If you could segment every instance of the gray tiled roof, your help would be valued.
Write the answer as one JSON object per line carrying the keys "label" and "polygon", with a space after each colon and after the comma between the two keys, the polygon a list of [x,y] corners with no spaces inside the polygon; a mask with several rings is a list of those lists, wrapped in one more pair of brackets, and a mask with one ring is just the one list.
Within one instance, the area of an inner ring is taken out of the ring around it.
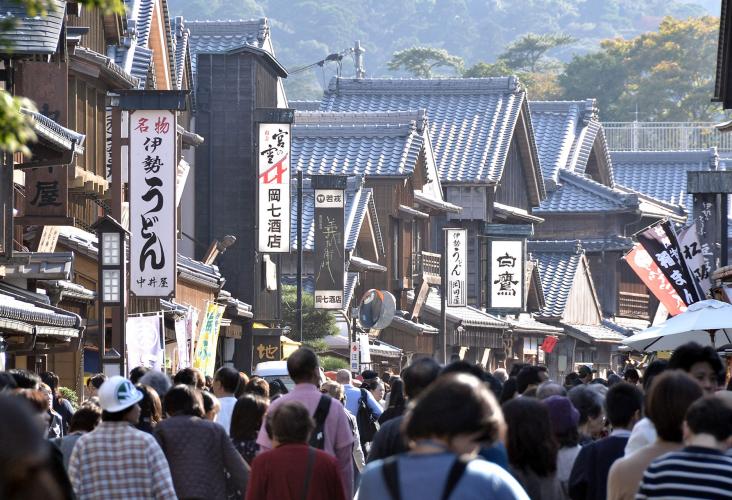
{"label": "gray tiled roof", "polygon": [[581,243],[583,247],[588,253],[606,251],[626,251],[631,249],[634,244],[632,238],[614,235],[601,239],[582,239]]}
{"label": "gray tiled roof", "polygon": [[299,111],[320,111],[321,101],[314,101],[306,100],[298,101],[288,100],[288,106]]}
{"label": "gray tiled roof", "polygon": [[[464,327],[497,329],[507,329],[509,325],[506,321],[500,319],[492,315],[471,306],[464,307],[447,307],[446,314],[449,322],[460,322]],[[441,309],[440,290],[436,287],[431,287],[423,306],[423,313],[431,319],[439,318]],[[407,291],[407,298],[410,302],[414,301],[415,295],[413,290]]]}
{"label": "gray tiled roof", "polygon": [[186,68],[186,58],[189,48],[189,44],[190,32],[187,28],[182,17],[176,17],[174,20],[175,59],[176,86],[178,89],[182,89],[184,75]]}
{"label": "gray tiled roof", "polygon": [[[372,203],[373,190],[362,186],[361,178],[351,178],[346,191],[346,205],[344,211],[346,226],[346,237],[345,246],[346,250],[351,251],[355,249],[361,228],[367,216],[369,203]],[[313,252],[315,231],[314,218],[314,191],[310,185],[309,181],[304,181],[303,186],[303,250]],[[297,249],[297,200],[294,182],[291,206],[291,245],[293,249]]]}
{"label": "gray tiled roof", "polygon": [[8,30],[3,31],[2,35],[3,43],[2,52],[17,55],[54,54],[58,48],[64,21],[66,6],[66,0],[51,0],[50,4],[55,7],[54,11],[49,11],[47,16],[38,16],[30,17],[21,2],[10,0],[0,0],[0,21],[15,19],[15,26]]}
{"label": "gray tiled roof", "polygon": [[192,67],[194,74],[196,67],[196,56],[200,53],[222,53],[243,46],[252,46],[272,53],[269,21],[265,18],[251,20],[228,20],[206,21],[187,21],[186,25],[190,32],[190,44]]}
{"label": "gray tiled roof", "polygon": [[146,87],[148,74],[153,61],[153,52],[148,46],[155,5],[155,0],[125,0],[125,6],[127,13],[127,30],[128,34],[123,41],[122,45],[113,48],[115,62],[131,75],[139,80],[138,88],[144,89]]}
{"label": "gray tiled roof", "polygon": [[[465,79],[354,79],[334,78],[325,93],[321,108],[325,111],[368,111],[377,112],[422,109],[426,109],[429,117],[429,129],[440,177],[443,182],[464,183],[497,183],[501,178],[515,126],[522,110],[526,109],[526,91],[515,76],[499,78]],[[543,195],[543,182],[539,177],[540,189]]]}
{"label": "gray tiled roof", "polygon": [[296,112],[292,146],[292,169],[301,168],[306,175],[321,174],[375,176],[408,176],[412,174],[424,144],[422,129],[424,125],[424,113],[416,111],[392,113],[342,113]]}
{"label": "gray tiled roof", "polygon": [[585,341],[594,342],[618,343],[626,337],[617,331],[603,324],[599,325],[586,325],[562,323],[570,334],[574,333],[574,335]]}
{"label": "gray tiled roof", "polygon": [[616,181],[620,184],[667,203],[684,207],[690,213],[692,205],[692,196],[687,194],[687,171],[705,171],[717,169],[718,159],[715,148],[707,150],[697,151],[635,152],[611,152]]}
{"label": "gray tiled roof", "polygon": [[37,112],[22,109],[21,111],[32,118],[34,130],[38,136],[65,150],[71,150],[73,148],[78,152],[83,153],[83,146],[85,139],[85,135],[64,127],[44,115]]}
{"label": "gray tiled roof", "polygon": [[528,241],[528,249],[534,259],[538,260],[545,300],[545,306],[537,317],[543,317],[562,318],[577,270],[583,255],[583,251],[579,241]]}
{"label": "gray tiled roof", "polygon": [[[606,161],[610,164],[603,128],[598,119],[598,111],[594,98],[582,101],[530,101],[531,116],[544,178],[556,180],[558,172],[563,169],[584,174],[594,143],[599,139]],[[612,185],[612,167],[610,173],[610,185]]]}
{"label": "gray tiled roof", "polygon": [[627,211],[638,207],[638,196],[630,194],[605,186],[586,177],[566,170],[560,170],[557,175],[559,184],[556,189],[547,194],[547,198],[541,203],[539,207],[534,209],[534,213],[569,212],[584,213],[607,212]]}

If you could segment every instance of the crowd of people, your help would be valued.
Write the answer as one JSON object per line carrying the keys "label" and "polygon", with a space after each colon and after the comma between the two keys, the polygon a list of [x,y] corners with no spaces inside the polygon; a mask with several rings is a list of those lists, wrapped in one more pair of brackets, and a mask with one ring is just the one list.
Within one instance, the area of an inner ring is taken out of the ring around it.
{"label": "crowd of people", "polygon": [[306,347],[296,350],[286,362],[294,386],[290,391],[282,381],[251,377],[230,367],[221,367],[213,377],[205,377],[197,370],[185,367],[172,377],[137,366],[128,377],[95,375],[87,380],[83,400],[76,409],[59,391],[59,378],[49,371],[40,375],[15,369],[0,373],[0,498],[9,500],[104,499],[389,500],[471,499],[612,500],[659,498],[732,498],[732,391],[725,390],[726,368],[715,350],[693,343],[677,348],[668,361],[654,360],[641,373],[632,367],[600,379],[590,366],[582,366],[559,382],[550,380],[545,367],[519,364],[490,373],[478,365],[458,360],[442,367],[432,358],[417,358],[397,375],[367,370],[355,378],[348,370],[339,370],[332,379],[325,378],[315,353]]}

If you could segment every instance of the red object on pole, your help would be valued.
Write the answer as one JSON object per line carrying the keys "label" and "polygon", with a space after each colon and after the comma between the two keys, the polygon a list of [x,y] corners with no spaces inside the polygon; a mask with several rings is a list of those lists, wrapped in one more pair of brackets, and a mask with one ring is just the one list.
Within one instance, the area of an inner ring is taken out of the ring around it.
{"label": "red object on pole", "polygon": [[547,336],[540,347],[545,353],[551,353],[554,349],[558,341],[558,337],[554,336]]}

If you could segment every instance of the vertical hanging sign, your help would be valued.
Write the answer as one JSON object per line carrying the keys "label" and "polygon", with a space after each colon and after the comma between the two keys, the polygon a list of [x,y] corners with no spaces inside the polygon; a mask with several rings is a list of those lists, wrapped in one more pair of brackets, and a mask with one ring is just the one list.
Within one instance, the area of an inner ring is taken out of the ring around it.
{"label": "vertical hanging sign", "polygon": [[463,229],[446,229],[446,299],[446,305],[449,307],[465,307],[467,304],[467,230]]}
{"label": "vertical hanging sign", "polygon": [[524,240],[500,240],[496,239],[489,242],[489,298],[488,309],[522,311],[524,302]]}
{"label": "vertical hanging sign", "polygon": [[258,123],[258,145],[257,152],[258,172],[257,185],[258,207],[258,251],[264,253],[290,253],[290,182],[291,176],[290,163],[291,125],[287,123]]}
{"label": "vertical hanging sign", "polygon": [[344,254],[344,191],[335,189],[316,189],[314,193],[314,211],[315,254],[316,258],[315,269],[315,282],[314,307],[318,309],[333,309],[337,310],[343,308],[343,296],[345,263]]}
{"label": "vertical hanging sign", "polygon": [[685,303],[681,298],[643,246],[638,243],[623,258],[631,268],[647,287],[661,303],[671,315],[676,315],[687,310]]}
{"label": "vertical hanging sign", "polygon": [[130,235],[130,291],[138,297],[175,297],[176,271],[176,216],[175,193],[177,164],[176,159],[176,112],[165,110],[137,110],[130,113],[129,126]]}

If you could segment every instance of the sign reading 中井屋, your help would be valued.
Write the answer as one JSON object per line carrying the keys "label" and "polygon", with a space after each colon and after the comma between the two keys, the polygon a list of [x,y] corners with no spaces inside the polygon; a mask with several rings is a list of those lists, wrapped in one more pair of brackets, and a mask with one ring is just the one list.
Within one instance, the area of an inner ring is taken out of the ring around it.
{"label": "sign reading \u4e2d\u4e95\u5c4b", "polygon": [[446,229],[446,305],[449,307],[463,307],[467,305],[467,230],[463,229]]}
{"label": "sign reading \u4e2d\u4e95\u5c4b", "polygon": [[258,123],[258,143],[257,156],[258,170],[257,185],[258,207],[258,251],[264,253],[290,253],[290,182],[291,176],[290,165],[291,125],[286,123]]}
{"label": "sign reading \u4e2d\u4e95\u5c4b", "polygon": [[524,240],[490,240],[489,263],[489,309],[514,310],[519,311],[523,309],[524,293],[524,279],[523,275],[524,263]]}
{"label": "sign reading \u4e2d\u4e95\u5c4b", "polygon": [[130,239],[130,291],[138,297],[167,297],[175,295],[177,257],[176,252],[176,208],[175,201],[176,173],[176,112],[164,110],[138,110],[131,113],[129,121]]}
{"label": "sign reading \u4e2d\u4e95\u5c4b", "polygon": [[344,248],[344,191],[335,189],[316,189],[314,193],[315,254],[316,258],[315,267],[315,280],[314,307],[318,309],[343,309],[344,268],[345,270]]}

